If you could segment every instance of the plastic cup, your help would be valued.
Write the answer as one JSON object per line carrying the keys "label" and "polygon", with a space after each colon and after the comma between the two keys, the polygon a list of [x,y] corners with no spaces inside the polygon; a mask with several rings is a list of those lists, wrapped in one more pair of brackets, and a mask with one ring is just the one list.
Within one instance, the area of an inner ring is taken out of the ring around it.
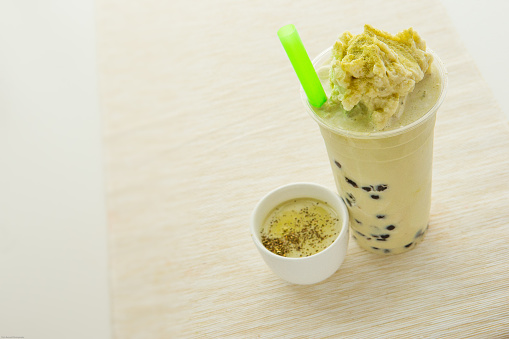
{"label": "plastic cup", "polygon": [[[350,217],[350,226],[353,236],[361,248],[374,253],[388,255],[402,253],[412,249],[423,240],[428,228],[431,199],[433,142],[434,128],[437,110],[444,99],[447,86],[446,70],[438,57],[431,51],[441,79],[441,93],[435,105],[423,116],[411,124],[389,131],[366,133],[344,130],[328,126],[316,115],[301,90],[301,96],[307,111],[318,124],[325,143],[338,192],[347,205]],[[331,47],[312,61],[316,69],[330,59]]]}
{"label": "plastic cup", "polygon": [[[336,193],[322,186],[311,183],[295,183],[280,187],[270,192],[259,201],[252,214],[250,228],[253,241],[265,262],[274,273],[282,279],[295,284],[312,284],[320,282],[326,279],[336,272],[341,265],[346,255],[349,237],[348,212],[344,204]],[[263,246],[261,239],[261,230],[264,220],[275,207],[284,202],[298,198],[313,198],[325,202],[339,214],[342,223],[340,233],[333,243],[325,249],[311,256],[295,258],[291,257],[284,257],[273,253]]]}

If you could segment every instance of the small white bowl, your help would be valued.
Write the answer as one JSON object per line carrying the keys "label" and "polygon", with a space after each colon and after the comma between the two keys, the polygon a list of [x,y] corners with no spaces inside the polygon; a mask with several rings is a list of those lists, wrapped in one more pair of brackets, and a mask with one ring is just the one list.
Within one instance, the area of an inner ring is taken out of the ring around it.
{"label": "small white bowl", "polygon": [[[334,274],[341,265],[346,255],[348,245],[349,233],[348,212],[344,203],[336,193],[322,186],[311,183],[293,183],[278,188],[270,192],[259,201],[252,214],[250,227],[253,240],[263,259],[276,275],[290,283],[299,284],[312,284],[320,282]],[[342,226],[339,235],[331,245],[324,250],[310,256],[297,258],[285,257],[273,253],[262,245],[260,232],[263,222],[270,212],[279,204],[297,198],[313,198],[325,202],[338,213],[342,221]]]}

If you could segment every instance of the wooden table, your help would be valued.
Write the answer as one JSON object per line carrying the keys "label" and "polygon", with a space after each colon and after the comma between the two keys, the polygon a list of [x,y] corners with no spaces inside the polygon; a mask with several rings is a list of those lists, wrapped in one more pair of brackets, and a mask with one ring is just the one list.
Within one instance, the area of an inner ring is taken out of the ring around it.
{"label": "wooden table", "polygon": [[[509,126],[459,39],[441,5],[435,0],[424,2],[389,1],[331,1],[318,6],[314,1],[253,2],[220,0],[200,3],[184,1],[129,1],[98,0],[97,13],[99,76],[104,125],[113,326],[116,338],[222,337],[454,337],[509,337]],[[299,98],[299,84],[276,35],[278,27],[294,22],[311,57],[331,45],[345,29],[358,34],[365,22],[394,33],[412,25],[443,60],[449,72],[449,93],[438,115],[435,136],[433,193],[430,229],[425,241],[408,254],[382,258],[363,251],[351,240],[347,258],[338,272],[319,285],[295,286],[276,278],[264,263],[250,239],[249,218],[254,205],[267,191],[286,183],[298,181],[315,182],[335,189],[319,127],[306,114]]]}

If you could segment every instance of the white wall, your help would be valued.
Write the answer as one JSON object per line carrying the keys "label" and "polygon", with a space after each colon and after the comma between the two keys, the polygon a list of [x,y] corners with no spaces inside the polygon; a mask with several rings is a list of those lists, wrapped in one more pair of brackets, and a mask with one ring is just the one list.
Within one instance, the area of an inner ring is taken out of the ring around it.
{"label": "white wall", "polygon": [[39,1],[35,0],[2,0],[0,4],[0,336],[15,336],[29,338],[111,338],[107,269],[107,235],[103,186],[101,125],[98,103],[95,57],[94,1],[72,0]]}

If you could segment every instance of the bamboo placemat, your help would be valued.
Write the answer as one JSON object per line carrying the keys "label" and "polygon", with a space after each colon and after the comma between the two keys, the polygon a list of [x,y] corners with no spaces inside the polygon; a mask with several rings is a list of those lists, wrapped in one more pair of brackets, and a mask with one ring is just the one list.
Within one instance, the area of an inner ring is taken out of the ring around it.
{"label": "bamboo placemat", "polygon": [[[434,0],[423,2],[396,0],[374,1],[220,1],[131,1],[97,0],[98,57],[105,143],[113,327],[116,338],[225,337],[469,337],[509,337],[509,126],[457,35],[441,4]],[[424,242],[407,254],[381,258],[363,251],[351,240],[346,261],[338,272],[321,284],[306,286],[289,285],[270,273],[252,243],[248,227],[250,214],[258,199],[276,186],[297,181],[315,182],[335,189],[319,127],[306,114],[300,100],[298,82],[276,35],[278,27],[294,22],[312,58],[330,45],[345,30],[360,33],[365,22],[394,33],[412,25],[444,61],[449,72],[449,93],[438,115],[435,137],[433,196],[430,230]]]}

